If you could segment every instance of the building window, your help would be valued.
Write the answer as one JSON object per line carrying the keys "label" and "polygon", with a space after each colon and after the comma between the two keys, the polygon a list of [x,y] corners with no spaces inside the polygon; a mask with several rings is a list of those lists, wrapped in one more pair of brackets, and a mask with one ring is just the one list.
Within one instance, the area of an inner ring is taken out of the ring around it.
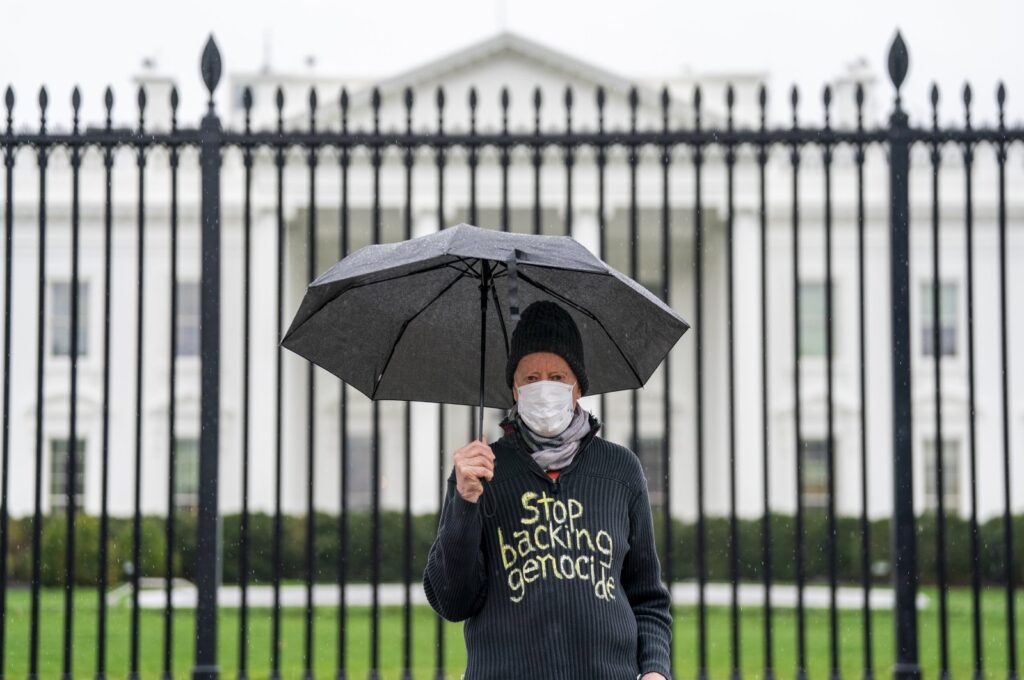
{"label": "building window", "polygon": [[[939,287],[939,313],[940,317],[939,334],[939,344],[940,356],[955,356],[957,352],[957,284],[952,282],[944,282]],[[934,331],[933,284],[930,280],[921,283],[921,323],[922,351],[924,356],[934,356]]]}
{"label": "building window", "polygon": [[174,505],[176,509],[194,512],[198,507],[199,459],[199,443],[197,438],[174,438]]}
{"label": "building window", "polygon": [[[65,438],[51,439],[50,474],[50,512],[64,511],[67,507],[68,482],[70,471],[68,449],[69,440]],[[76,439],[74,482],[74,503],[76,508],[81,508],[83,503],[84,485],[85,440],[81,438]]]}
{"label": "building window", "polygon": [[[800,282],[799,287],[799,351],[800,357],[823,357],[827,354],[826,335],[826,313],[827,309],[826,286],[824,282]],[[832,313],[833,325],[832,342],[834,355],[837,350],[837,334],[835,333],[836,305],[835,285],[833,282],[832,291]]]}
{"label": "building window", "polygon": [[197,281],[180,281],[175,284],[177,288],[176,313],[176,356],[198,356],[200,341],[200,287]]}
{"label": "building window", "polygon": [[[955,511],[959,508],[961,483],[960,464],[960,441],[956,439],[944,439],[942,449],[943,482],[944,490],[943,499],[945,512]],[[935,438],[925,439],[923,448],[925,477],[925,506],[927,510],[938,510],[938,499],[937,458],[935,450]]]}
{"label": "building window", "polygon": [[806,439],[801,441],[802,453],[802,465],[801,494],[803,506],[811,508],[825,508],[828,500],[828,448],[826,439]]}
{"label": "building window", "polygon": [[649,497],[652,505],[660,505],[664,499],[663,437],[640,437],[638,454],[647,480]]}
{"label": "building window", "polygon": [[347,439],[347,464],[345,472],[345,484],[347,488],[348,508],[355,510],[364,510],[370,508],[372,497],[372,473],[371,446],[372,442],[370,437],[350,434]]}
{"label": "building window", "polygon": [[[72,310],[71,282],[52,282],[51,287],[52,306],[51,331],[51,352],[53,356],[71,356],[71,333],[70,335]],[[88,282],[78,281],[77,356],[82,357],[88,355]]]}

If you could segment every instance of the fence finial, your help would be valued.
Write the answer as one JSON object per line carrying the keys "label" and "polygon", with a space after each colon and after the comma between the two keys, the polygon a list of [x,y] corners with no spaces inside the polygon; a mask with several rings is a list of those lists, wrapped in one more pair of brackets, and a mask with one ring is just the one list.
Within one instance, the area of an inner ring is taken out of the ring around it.
{"label": "fence finial", "polygon": [[1005,127],[1005,112],[1004,110],[1006,98],[1006,89],[1004,83],[1000,81],[997,87],[996,97],[998,109],[999,128]]}
{"label": "fence finial", "polygon": [[13,109],[15,101],[14,91],[9,84],[5,92],[5,98],[4,96],[6,111],[7,132],[11,131],[13,123]]}
{"label": "fence finial", "polygon": [[898,108],[901,102],[900,89],[902,84],[906,76],[909,65],[909,56],[907,48],[901,34],[898,30],[891,44],[888,55],[888,70],[890,78],[896,90],[896,103]]}
{"label": "fence finial", "polygon": [[208,38],[201,57],[201,73],[209,94],[209,98],[208,103],[211,111],[213,108],[213,94],[219,82],[221,76],[222,66],[220,51],[215,42],[212,33]]}

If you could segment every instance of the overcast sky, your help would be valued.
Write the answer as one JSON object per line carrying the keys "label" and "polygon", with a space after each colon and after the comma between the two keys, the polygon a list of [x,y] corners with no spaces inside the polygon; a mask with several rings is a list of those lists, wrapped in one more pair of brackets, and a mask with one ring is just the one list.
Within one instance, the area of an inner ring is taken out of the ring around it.
{"label": "overcast sky", "polygon": [[899,27],[910,50],[910,70],[904,93],[913,113],[926,114],[928,88],[935,79],[943,91],[943,120],[961,120],[960,91],[965,80],[975,86],[976,120],[991,121],[995,114],[994,91],[999,78],[1008,86],[1008,120],[1019,125],[1024,118],[1024,2],[1018,0],[860,0],[838,3],[825,0],[672,0],[404,0],[321,1],[217,0],[0,0],[0,88],[12,83],[18,96],[17,121],[36,120],[36,95],[41,84],[48,86],[55,125],[67,121],[71,87],[81,85],[87,120],[98,121],[104,86],[113,85],[119,104],[119,118],[130,119],[135,95],[131,81],[145,57],[155,59],[158,70],[178,79],[186,120],[200,111],[204,100],[198,69],[200,50],[212,31],[221,49],[226,73],[259,69],[269,45],[270,63],[276,70],[308,71],[307,57],[314,56],[318,73],[387,76],[495,34],[502,27],[627,76],[668,76],[687,66],[697,71],[767,71],[778,115],[788,86],[796,82],[813,105],[805,115],[817,117],[822,82],[840,73],[848,62],[863,56],[883,76],[887,46]]}

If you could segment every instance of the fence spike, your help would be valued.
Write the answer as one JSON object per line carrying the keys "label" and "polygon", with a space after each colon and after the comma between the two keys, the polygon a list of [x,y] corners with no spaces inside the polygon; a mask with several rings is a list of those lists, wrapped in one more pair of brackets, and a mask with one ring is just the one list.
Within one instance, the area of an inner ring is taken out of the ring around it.
{"label": "fence spike", "polygon": [[898,30],[889,49],[888,58],[888,71],[890,79],[896,90],[896,101],[900,102],[900,89],[908,71],[909,63],[909,55],[907,47],[901,34]]}
{"label": "fence spike", "polygon": [[220,52],[211,32],[204,47],[201,59],[201,72],[203,80],[209,94],[209,102],[211,109],[213,104],[213,94],[221,78],[222,64]]}
{"label": "fence spike", "polygon": [[695,118],[695,125],[699,130],[701,123],[702,90],[699,84],[694,87],[693,103]]}
{"label": "fence spike", "polygon": [[669,120],[671,97],[667,86],[663,86],[661,93],[661,101],[662,115],[663,129],[667,132],[669,125]]}
{"label": "fence spike", "polygon": [[792,114],[792,128],[798,128],[797,117],[797,113],[799,101],[799,92],[797,86],[794,84],[791,88],[790,99]]}
{"label": "fence spike", "polygon": [[996,97],[998,109],[999,128],[1005,128],[1005,113],[1004,109],[1006,100],[1006,89],[1004,83],[1000,81],[997,87]]}
{"label": "fence spike", "polygon": [[15,100],[14,93],[12,87],[8,85],[5,92],[6,120],[6,125],[8,134],[11,134],[13,123],[13,108]]}
{"label": "fence spike", "polygon": [[964,105],[965,115],[965,126],[969,129],[971,126],[971,106],[973,97],[972,93],[972,89],[969,83],[965,83],[962,97]]}
{"label": "fence spike", "polygon": [[725,96],[727,107],[727,128],[732,131],[734,124],[734,113],[735,93],[731,83],[727,85]]}
{"label": "fence spike", "polygon": [[767,103],[767,87],[762,83],[759,88],[758,98],[759,108],[759,117],[760,127],[763,131],[766,127]]}

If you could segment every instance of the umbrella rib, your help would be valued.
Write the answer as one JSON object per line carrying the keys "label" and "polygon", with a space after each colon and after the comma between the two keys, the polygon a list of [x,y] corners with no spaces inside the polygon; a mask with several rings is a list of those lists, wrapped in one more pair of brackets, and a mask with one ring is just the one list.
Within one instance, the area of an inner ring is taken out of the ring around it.
{"label": "umbrella rib", "polygon": [[534,280],[524,273],[518,273],[519,278],[523,279],[538,289],[562,301],[576,310],[592,319],[598,324],[615,347],[624,361],[631,371],[639,384],[642,386],[644,382],[633,364],[623,351],[614,337],[608,331],[602,321],[598,318],[589,310],[576,302],[549,288],[545,285]]}
{"label": "umbrella rib", "polygon": [[[472,264],[468,264],[466,258],[455,256],[458,257],[458,262],[465,265],[465,269],[461,269],[451,262],[447,262],[446,265],[451,268],[462,272],[466,275],[476,278],[480,278],[482,276],[473,269]],[[477,258],[476,262],[480,262]]]}
{"label": "umbrella rib", "polygon": [[[460,272],[464,275],[480,277],[477,273],[471,269],[467,270],[458,268],[450,261],[445,261],[425,268],[352,285],[346,288],[336,295],[326,300],[317,308],[309,312],[303,324],[318,313],[322,309],[346,293],[362,287],[384,283],[398,279],[428,273],[446,268],[450,268]],[[301,328],[301,325],[289,331],[282,340],[282,343]],[[465,257],[455,256],[458,262],[465,264]]]}
{"label": "umbrella rib", "polygon": [[496,291],[496,287],[492,285],[491,288],[491,292],[497,312],[503,334],[504,343],[507,357],[510,351],[508,334],[503,315],[502,316],[500,305]]}
{"label": "umbrella rib", "polygon": [[370,396],[374,400],[375,396],[397,347],[411,322],[415,319],[435,302],[457,282],[468,274],[461,270],[460,273],[453,279],[429,301],[409,318],[404,321],[396,338],[392,346],[384,366],[381,371],[374,384],[373,391]]}
{"label": "umbrella rib", "polygon": [[[441,263],[419,270],[398,274],[384,278],[357,284],[347,288],[344,292],[371,285],[379,284],[406,277],[430,272],[446,268],[451,268],[466,274],[467,272],[454,266],[449,260]],[[458,258],[461,263],[463,258]]]}

